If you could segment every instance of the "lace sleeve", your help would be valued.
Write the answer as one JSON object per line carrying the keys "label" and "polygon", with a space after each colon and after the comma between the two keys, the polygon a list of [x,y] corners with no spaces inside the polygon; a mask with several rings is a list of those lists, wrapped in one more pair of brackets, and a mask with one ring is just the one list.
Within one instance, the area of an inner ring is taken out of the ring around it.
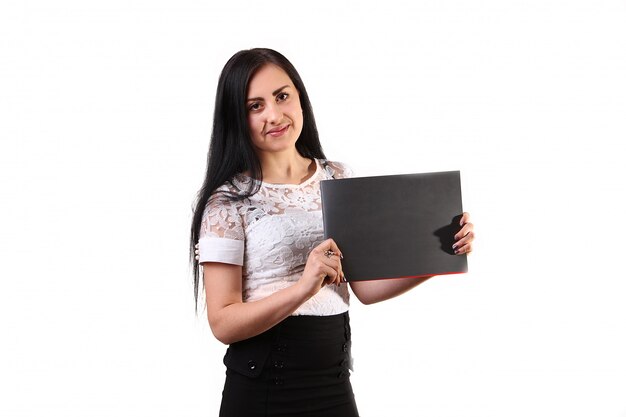
{"label": "lace sleeve", "polygon": [[329,171],[332,177],[336,179],[349,178],[354,176],[353,170],[347,165],[343,163],[334,161],[327,161],[326,163],[327,167],[327,171]]}
{"label": "lace sleeve", "polygon": [[204,211],[199,236],[199,262],[220,262],[239,265],[243,265],[244,251],[244,234],[242,217],[237,208],[241,203],[233,202],[218,194],[214,194],[209,200]]}

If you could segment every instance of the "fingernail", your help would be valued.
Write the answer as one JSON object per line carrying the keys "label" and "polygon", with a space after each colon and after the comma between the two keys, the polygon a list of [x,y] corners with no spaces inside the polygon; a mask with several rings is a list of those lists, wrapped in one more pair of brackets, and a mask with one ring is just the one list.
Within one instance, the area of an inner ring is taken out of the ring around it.
{"label": "fingernail", "polygon": [[340,252],[340,259],[343,259],[344,258],[342,254]]}
{"label": "fingernail", "polygon": [[457,249],[455,249],[454,252],[455,254],[459,254],[459,250]]}

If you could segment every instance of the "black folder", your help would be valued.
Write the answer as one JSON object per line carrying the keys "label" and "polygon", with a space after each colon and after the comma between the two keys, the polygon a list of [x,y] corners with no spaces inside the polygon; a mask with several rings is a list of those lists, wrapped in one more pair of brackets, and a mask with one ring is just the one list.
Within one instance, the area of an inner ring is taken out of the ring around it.
{"label": "black folder", "polygon": [[462,212],[460,171],[427,173],[350,178],[321,181],[321,190],[324,233],[325,238],[333,238],[344,256],[342,267],[348,281],[356,281],[462,273],[467,272],[467,255],[455,255],[453,250],[454,236],[461,228],[459,224]]}

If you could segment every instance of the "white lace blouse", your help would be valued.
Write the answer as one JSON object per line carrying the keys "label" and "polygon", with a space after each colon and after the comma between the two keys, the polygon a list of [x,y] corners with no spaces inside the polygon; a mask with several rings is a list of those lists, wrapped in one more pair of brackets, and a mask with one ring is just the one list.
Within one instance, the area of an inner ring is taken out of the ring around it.
{"label": "white lace blouse", "polygon": [[[259,191],[252,196],[241,201],[231,201],[217,193],[213,194],[204,210],[199,242],[199,262],[221,262],[243,266],[243,301],[248,302],[262,299],[281,289],[291,286],[299,280],[311,250],[323,241],[323,225],[321,207],[320,180],[345,178],[353,175],[351,169],[339,162],[316,160],[316,172],[302,184],[271,184],[262,182]],[[324,287],[313,297],[300,306],[292,315],[330,315],[342,313],[348,310],[349,296],[347,285]],[[216,190],[240,193],[246,189],[253,179],[240,174],[233,178],[232,184],[224,184]]]}

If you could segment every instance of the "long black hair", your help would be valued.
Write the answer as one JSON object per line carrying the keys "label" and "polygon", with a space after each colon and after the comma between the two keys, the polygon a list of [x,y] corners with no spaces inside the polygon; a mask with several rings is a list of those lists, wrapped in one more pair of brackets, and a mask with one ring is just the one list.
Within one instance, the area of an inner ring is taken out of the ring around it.
{"label": "long black hair", "polygon": [[260,162],[252,146],[249,126],[247,116],[246,102],[249,82],[254,74],[262,67],[268,64],[273,64],[285,71],[298,91],[303,114],[303,129],[296,143],[296,148],[300,155],[307,158],[326,159],[322,149],[310,101],[302,80],[295,68],[288,59],[278,52],[266,47],[240,51],[231,57],[224,67],[219,78],[216,95],[212,132],[207,159],[207,168],[203,184],[194,203],[189,246],[190,261],[193,266],[193,273],[195,308],[197,313],[199,283],[202,279],[199,264],[195,257],[195,244],[198,242],[204,209],[212,194],[223,184],[231,181],[234,175],[249,170],[252,177],[260,181],[251,181],[249,188],[240,194],[227,196],[233,199],[241,199],[249,197],[259,190],[262,174]]}

